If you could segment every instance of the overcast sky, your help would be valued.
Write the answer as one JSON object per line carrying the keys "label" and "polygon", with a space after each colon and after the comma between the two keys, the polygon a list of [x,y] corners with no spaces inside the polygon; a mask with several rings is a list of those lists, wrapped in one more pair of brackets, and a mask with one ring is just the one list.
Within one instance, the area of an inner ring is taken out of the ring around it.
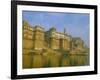
{"label": "overcast sky", "polygon": [[70,35],[74,37],[81,37],[82,41],[83,39],[85,43],[89,48],[89,25],[90,27],[89,22],[89,14],[85,14],[84,12],[84,14],[80,13],[69,13],[53,12],[44,12],[28,11],[23,11],[22,16],[23,14],[23,20],[26,20],[29,24],[33,26],[36,25],[40,25],[46,29],[44,30],[48,30],[52,27],[55,27],[56,28],[58,32],[63,32],[64,30],[64,28],[66,28],[66,32]]}

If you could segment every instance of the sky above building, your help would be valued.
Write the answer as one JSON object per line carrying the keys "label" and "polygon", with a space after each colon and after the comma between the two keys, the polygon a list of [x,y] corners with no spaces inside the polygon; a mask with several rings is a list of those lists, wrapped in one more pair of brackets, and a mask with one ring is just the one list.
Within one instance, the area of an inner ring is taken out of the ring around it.
{"label": "sky above building", "polygon": [[44,12],[28,11],[23,11],[22,16],[23,20],[27,21],[30,25],[34,27],[35,25],[39,25],[44,28],[45,28],[46,31],[50,29],[51,27],[55,27],[58,32],[64,32],[64,28],[66,29],[66,33],[72,36],[73,37],[80,37],[85,43],[89,48],[89,25],[90,27],[89,20],[89,16],[90,18],[89,14],[85,13],[84,14],[82,13],[69,13],[65,12],[67,13],[55,12]]}

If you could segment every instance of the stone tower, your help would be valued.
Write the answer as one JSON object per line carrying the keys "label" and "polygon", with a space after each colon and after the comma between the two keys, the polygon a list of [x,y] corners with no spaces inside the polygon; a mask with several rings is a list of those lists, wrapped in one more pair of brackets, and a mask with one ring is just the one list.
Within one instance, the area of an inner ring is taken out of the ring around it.
{"label": "stone tower", "polygon": [[34,49],[37,50],[42,50],[44,47],[44,28],[43,28],[39,26],[35,26],[34,29],[34,36],[33,40],[34,44],[32,45],[34,45]]}

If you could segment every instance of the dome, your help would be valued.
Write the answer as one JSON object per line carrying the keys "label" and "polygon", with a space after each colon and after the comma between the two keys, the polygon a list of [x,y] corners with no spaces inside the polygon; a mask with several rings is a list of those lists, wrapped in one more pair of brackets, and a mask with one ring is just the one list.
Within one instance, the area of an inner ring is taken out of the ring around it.
{"label": "dome", "polygon": [[52,31],[56,31],[56,29],[57,28],[53,27],[49,30]]}

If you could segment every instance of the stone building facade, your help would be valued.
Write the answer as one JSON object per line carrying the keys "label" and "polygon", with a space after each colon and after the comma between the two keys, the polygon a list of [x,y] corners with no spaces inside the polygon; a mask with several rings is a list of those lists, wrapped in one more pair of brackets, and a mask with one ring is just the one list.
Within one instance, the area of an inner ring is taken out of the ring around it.
{"label": "stone building facade", "polygon": [[[87,58],[88,60],[88,55],[86,54],[84,57],[83,54],[87,53],[88,53],[89,49],[90,48],[86,48],[83,40],[80,39],[82,38],[74,38],[67,34],[65,30],[65,28],[63,32],[59,32],[53,27],[48,30],[49,31],[45,31],[45,29],[40,26],[37,25],[33,27],[31,25],[30,26],[28,22],[24,21],[23,22],[23,34],[22,32],[23,36],[22,42],[23,58],[23,68],[31,68],[36,67],[36,68],[40,67],[44,67],[44,65],[47,66],[47,64],[50,64],[50,66],[57,66],[55,67],[59,66],[59,64],[63,66],[65,65],[68,66],[72,65],[76,65],[77,62],[77,65],[81,65],[82,63],[82,65],[87,64],[86,61]],[[79,53],[81,54],[83,55],[78,55],[77,54]],[[66,54],[71,56],[66,56],[65,55],[65,54]],[[84,58],[80,60],[80,57]],[[70,55],[72,55],[75,54],[75,55],[73,56]],[[74,56],[76,55],[77,55],[78,56]],[[62,57],[63,55],[63,59]],[[80,61],[82,62],[79,62]]]}
{"label": "stone building facade", "polygon": [[32,49],[37,50],[38,49],[39,50],[44,48],[44,29],[42,27],[36,26],[33,28],[26,22],[24,22],[23,27],[23,48],[28,49]]}
{"label": "stone building facade", "polygon": [[58,49],[64,50],[68,50],[76,48],[81,48],[81,50],[84,46],[84,42],[80,39],[82,38],[72,38],[70,35],[66,34],[66,32],[65,31],[61,33],[62,32],[58,32],[57,33],[56,28],[53,27],[51,28],[47,31],[45,31],[45,29],[40,26],[36,25],[37,26],[31,27],[27,22],[23,22],[23,48],[29,49],[40,50],[44,49],[49,48],[57,50],[57,49],[60,50]]}
{"label": "stone building facade", "polygon": [[55,28],[54,27],[52,28],[46,32],[46,38],[45,36],[46,40],[46,41],[49,45],[49,48],[54,49],[59,49],[66,50],[70,50],[71,45],[70,47],[71,41],[71,37],[69,36],[65,33],[57,32]]}

